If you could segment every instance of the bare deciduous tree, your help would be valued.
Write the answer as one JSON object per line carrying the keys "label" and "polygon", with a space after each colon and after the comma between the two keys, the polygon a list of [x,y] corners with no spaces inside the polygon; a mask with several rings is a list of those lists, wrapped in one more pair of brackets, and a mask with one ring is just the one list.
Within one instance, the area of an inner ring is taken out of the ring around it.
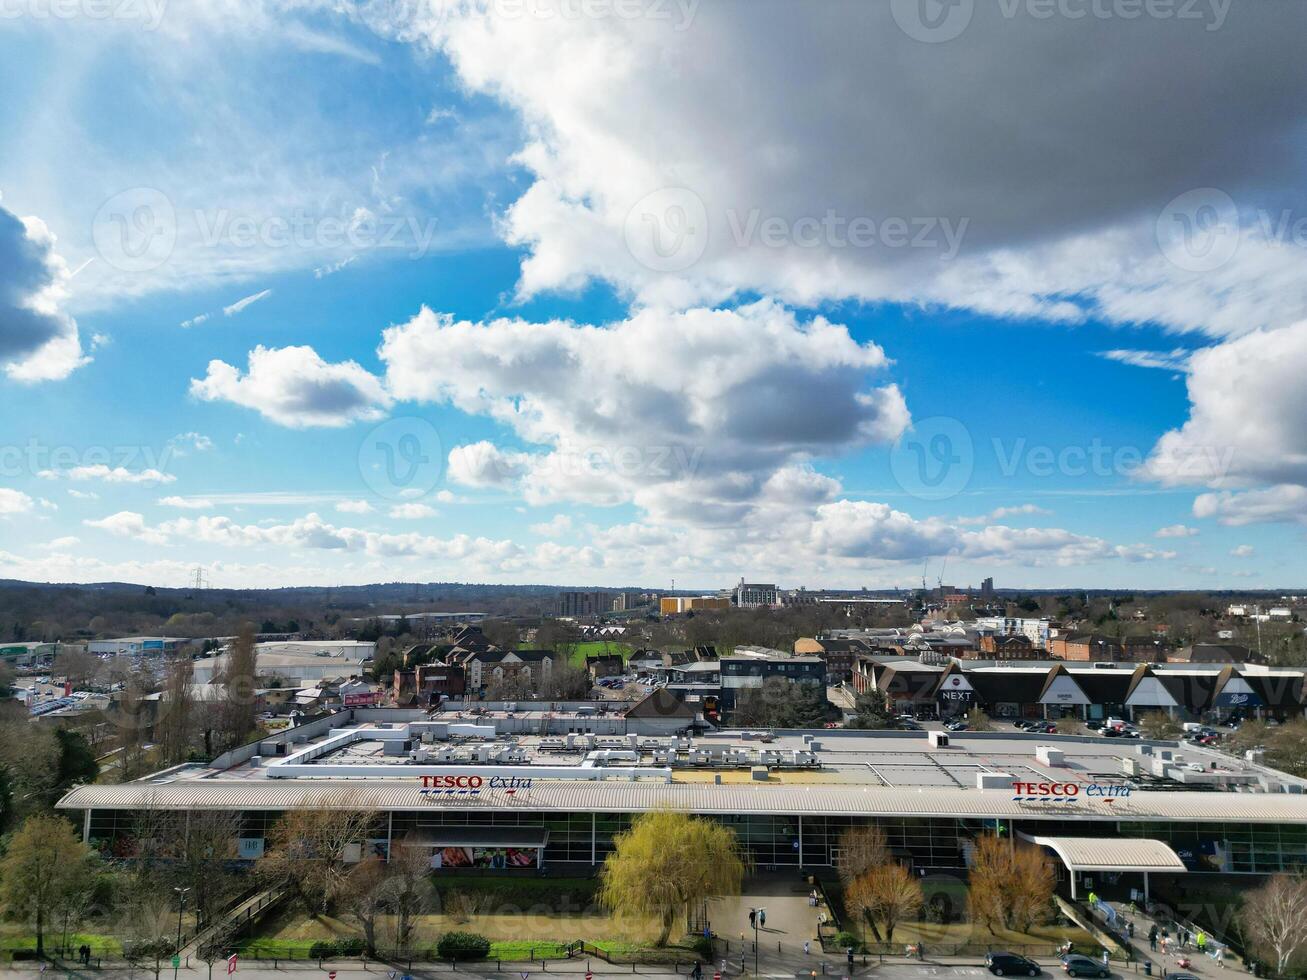
{"label": "bare deciduous tree", "polygon": [[872,869],[888,863],[892,858],[884,831],[878,825],[849,827],[841,835],[838,842],[837,869],[842,883],[847,888],[857,879]]}
{"label": "bare deciduous tree", "polygon": [[1307,919],[1307,877],[1300,873],[1292,875],[1278,875],[1271,878],[1261,887],[1245,894],[1241,915],[1243,928],[1258,955],[1276,961],[1276,974],[1284,974],[1291,963],[1307,945],[1307,930],[1303,927]]}

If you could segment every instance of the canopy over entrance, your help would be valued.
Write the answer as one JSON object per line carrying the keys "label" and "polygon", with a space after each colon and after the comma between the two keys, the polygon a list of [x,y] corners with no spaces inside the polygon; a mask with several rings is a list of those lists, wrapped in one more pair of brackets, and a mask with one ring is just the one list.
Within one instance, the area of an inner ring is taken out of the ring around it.
{"label": "canopy over entrance", "polygon": [[1156,839],[1128,838],[1049,837],[1023,834],[1022,838],[1038,845],[1051,849],[1069,870],[1072,899],[1076,897],[1077,872],[1093,871],[1142,873],[1144,877],[1144,892],[1147,897],[1148,873],[1153,872],[1186,872],[1187,868],[1182,860],[1168,844]]}

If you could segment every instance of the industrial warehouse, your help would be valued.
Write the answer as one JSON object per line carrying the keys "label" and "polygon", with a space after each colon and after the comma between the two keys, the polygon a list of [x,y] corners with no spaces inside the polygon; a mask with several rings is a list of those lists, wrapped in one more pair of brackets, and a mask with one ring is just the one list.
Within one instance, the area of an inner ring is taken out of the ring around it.
{"label": "industrial warehouse", "polygon": [[639,813],[667,808],[707,816],[732,826],[760,869],[819,869],[835,863],[840,833],[853,824],[881,824],[896,855],[920,875],[955,874],[966,868],[972,840],[984,831],[1041,844],[1054,854],[1064,888],[1148,892],[1151,876],[1265,874],[1307,864],[1307,798],[1302,781],[1259,764],[1188,744],[1003,733],[702,730],[683,703],[660,691],[618,713],[592,705],[506,705],[494,710],[347,709],[230,752],[208,764],[185,764],[127,784],[76,787],[58,803],[99,849],[129,857],[144,814],[161,811],[229,810],[241,814],[239,855],[250,861],[262,855],[268,830],[281,813],[295,808],[339,808],[376,813],[370,851],[384,857],[399,847],[422,848],[434,869],[577,870],[602,864],[617,834]]}

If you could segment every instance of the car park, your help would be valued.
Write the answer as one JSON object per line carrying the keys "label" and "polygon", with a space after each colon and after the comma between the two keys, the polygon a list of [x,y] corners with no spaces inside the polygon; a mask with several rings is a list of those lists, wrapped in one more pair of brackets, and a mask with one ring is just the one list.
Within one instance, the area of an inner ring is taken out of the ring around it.
{"label": "car park", "polygon": [[1067,975],[1073,978],[1084,977],[1107,978],[1111,976],[1109,968],[1100,961],[1080,954],[1068,954],[1061,957],[1063,968]]}
{"label": "car park", "polygon": [[1009,952],[989,952],[985,957],[986,966],[994,976],[1022,976],[1035,977],[1041,974],[1042,968],[1032,960],[1020,955]]}

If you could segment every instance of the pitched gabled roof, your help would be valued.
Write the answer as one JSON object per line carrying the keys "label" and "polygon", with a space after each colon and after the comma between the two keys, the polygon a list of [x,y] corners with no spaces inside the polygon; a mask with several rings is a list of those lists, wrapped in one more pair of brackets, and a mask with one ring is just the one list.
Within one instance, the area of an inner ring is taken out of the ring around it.
{"label": "pitched gabled roof", "polygon": [[659,687],[626,710],[624,717],[628,719],[674,718],[690,721],[695,719],[696,713],[686,705],[684,701],[665,688]]}

